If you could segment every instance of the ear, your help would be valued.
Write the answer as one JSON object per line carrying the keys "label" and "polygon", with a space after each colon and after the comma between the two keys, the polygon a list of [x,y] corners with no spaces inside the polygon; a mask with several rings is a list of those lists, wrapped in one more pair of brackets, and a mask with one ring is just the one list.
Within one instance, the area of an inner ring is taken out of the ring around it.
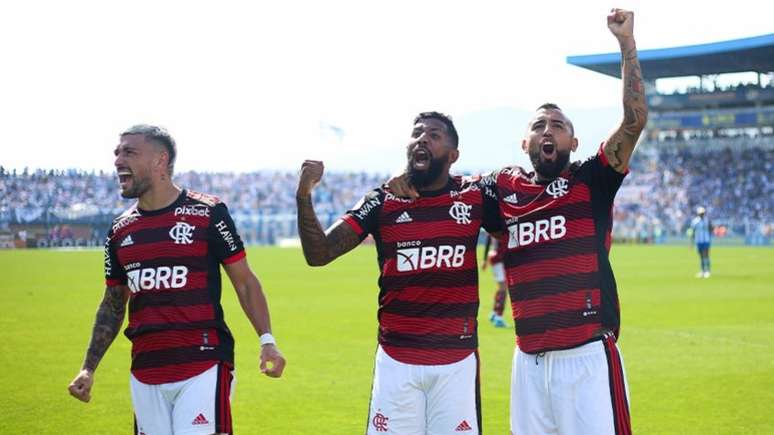
{"label": "ear", "polygon": [[458,160],[459,156],[459,152],[458,149],[453,149],[449,154],[449,160],[448,158],[449,164],[453,164],[454,163]]}
{"label": "ear", "polygon": [[522,139],[521,147],[523,151],[523,152],[528,154],[528,143],[526,139]]}
{"label": "ear", "polygon": [[168,152],[164,151],[160,151],[158,154],[156,161],[154,163],[157,169],[161,170],[165,169],[168,165],[169,160],[169,156]]}
{"label": "ear", "polygon": [[576,151],[579,143],[577,138],[573,136],[572,140],[571,151],[574,152]]}

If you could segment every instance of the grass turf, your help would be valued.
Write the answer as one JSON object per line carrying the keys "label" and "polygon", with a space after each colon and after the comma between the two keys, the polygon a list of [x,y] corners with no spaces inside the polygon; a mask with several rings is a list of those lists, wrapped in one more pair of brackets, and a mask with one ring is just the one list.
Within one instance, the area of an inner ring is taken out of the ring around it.
{"label": "grass turf", "polygon": [[[693,278],[699,264],[695,251],[687,247],[615,246],[612,253],[622,307],[622,348],[629,381],[634,432],[645,434],[745,434],[774,433],[774,294],[774,249],[717,247],[712,251],[713,277],[707,280]],[[237,382],[233,405],[235,432],[251,434],[363,434],[366,422],[376,337],[376,262],[373,248],[360,248],[322,269],[307,268],[298,249],[250,248],[248,259],[265,286],[273,317],[273,330],[289,363],[282,380],[269,379],[258,373],[258,342],[228,282],[224,286],[223,304],[228,324],[237,339]],[[129,342],[119,335],[99,367],[91,403],[85,405],[69,397],[66,387],[80,366],[103,289],[101,251],[0,251],[0,329],[5,347],[0,354],[0,410],[5,418],[1,432],[47,434],[72,433],[107,434],[131,432],[132,416],[128,388]],[[488,434],[507,434],[510,366],[514,342],[512,329],[493,329],[486,320],[494,288],[490,272],[481,275],[480,342],[484,429]]]}

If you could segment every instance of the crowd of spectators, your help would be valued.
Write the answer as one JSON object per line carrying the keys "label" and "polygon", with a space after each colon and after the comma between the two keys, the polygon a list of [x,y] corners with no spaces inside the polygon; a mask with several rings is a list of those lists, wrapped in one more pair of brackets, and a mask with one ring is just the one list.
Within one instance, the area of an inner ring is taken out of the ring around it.
{"label": "crowd of spectators", "polygon": [[[729,235],[746,236],[758,232],[770,237],[772,231],[774,204],[774,150],[770,147],[703,149],[699,147],[641,147],[633,158],[631,172],[618,194],[614,211],[614,238],[658,243],[670,237],[683,236],[697,206],[706,207],[712,220]],[[53,229],[69,224],[88,224],[104,232],[112,219],[130,205],[132,201],[120,198],[115,175],[111,173],[74,171],[8,171],[0,167],[0,231],[12,224],[43,224],[51,235]],[[246,242],[253,244],[272,244],[281,239],[296,237],[295,196],[298,175],[294,172],[261,171],[246,173],[218,173],[184,172],[175,175],[177,184],[190,189],[215,194],[227,204]],[[329,225],[346,210],[352,207],[366,191],[381,184],[388,178],[388,174],[349,173],[327,173],[315,194],[316,207],[323,226]]]}
{"label": "crowd of spectators", "polygon": [[695,147],[653,147],[638,150],[633,157],[630,176],[626,179],[617,198],[614,214],[615,220],[614,235],[620,238],[634,240],[659,241],[667,237],[683,235],[697,207],[705,207],[716,227],[722,228],[721,232],[729,236],[749,236],[759,233],[770,237],[774,220],[774,148],[728,148],[707,150]]}
{"label": "crowd of spectators", "polygon": [[[90,224],[106,229],[112,219],[131,205],[132,200],[123,199],[119,193],[117,180],[114,173],[65,170],[8,171],[0,166],[0,229],[11,224],[44,224],[51,228],[68,223]],[[246,241],[250,243],[275,243],[278,239],[295,236],[296,228],[295,219],[297,172],[260,171],[247,173],[218,173],[184,172],[174,175],[177,185],[193,190],[214,194],[227,204]],[[324,226],[330,224],[344,211],[352,207],[366,191],[382,184],[388,178],[387,174],[379,174],[330,172],[326,174],[320,186],[315,191],[316,209]],[[57,235],[58,231],[48,233]]]}

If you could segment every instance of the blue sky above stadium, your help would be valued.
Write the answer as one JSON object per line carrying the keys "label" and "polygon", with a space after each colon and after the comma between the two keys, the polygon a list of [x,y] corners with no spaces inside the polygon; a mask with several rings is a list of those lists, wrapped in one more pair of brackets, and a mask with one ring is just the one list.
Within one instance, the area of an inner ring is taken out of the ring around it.
{"label": "blue sky above stadium", "polygon": [[159,2],[146,0],[128,3],[64,1],[9,2],[0,18],[0,52],[4,66],[0,71],[0,130],[3,140],[0,164],[7,167],[112,169],[111,153],[119,132],[133,123],[145,122],[165,125],[179,141],[178,170],[244,171],[269,168],[296,169],[304,158],[324,159],[329,168],[389,172],[401,167],[413,116],[422,110],[440,110],[453,115],[462,136],[459,169],[482,170],[514,162],[528,164],[518,146],[531,110],[547,100],[561,104],[574,120],[581,145],[577,158],[591,154],[619,118],[620,84],[616,79],[566,64],[566,56],[617,51],[617,44],[606,28],[605,16],[611,5],[635,10],[637,46],[647,49],[712,42],[771,33],[772,2],[742,0],[711,5],[705,1],[539,2],[365,1],[281,2]]}

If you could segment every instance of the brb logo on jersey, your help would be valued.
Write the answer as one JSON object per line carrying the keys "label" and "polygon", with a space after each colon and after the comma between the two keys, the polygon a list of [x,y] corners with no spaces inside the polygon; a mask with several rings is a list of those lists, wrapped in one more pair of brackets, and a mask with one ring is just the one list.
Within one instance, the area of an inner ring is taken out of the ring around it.
{"label": "brb logo on jersey", "polygon": [[556,199],[565,195],[568,191],[568,180],[561,177],[559,177],[549,184],[546,189],[546,193]]}
{"label": "brb logo on jersey", "polygon": [[566,233],[566,220],[564,216],[553,216],[549,219],[542,219],[531,222],[519,222],[509,226],[509,234],[508,247],[509,249],[526,246],[535,243],[562,238]]}
{"label": "brb logo on jersey", "polygon": [[396,250],[397,272],[405,272],[435,268],[439,268],[443,266],[450,268],[460,268],[464,263],[466,249],[466,245],[450,245],[430,246],[418,247],[420,242],[401,242],[397,246],[418,246],[410,248],[400,249]]}
{"label": "brb logo on jersey", "polygon": [[457,224],[470,224],[471,222],[470,216],[473,205],[469,205],[462,202],[455,201],[449,211],[450,216],[455,220]]}
{"label": "brb logo on jersey", "polygon": [[172,267],[164,266],[157,267],[145,268],[127,272],[127,283],[130,290],[134,293],[144,290],[175,289],[184,287],[187,282],[188,267],[184,266],[174,266]]}
{"label": "brb logo on jersey", "polygon": [[196,228],[184,222],[177,222],[174,227],[170,228],[169,235],[176,244],[191,244],[193,241],[193,230]]}

